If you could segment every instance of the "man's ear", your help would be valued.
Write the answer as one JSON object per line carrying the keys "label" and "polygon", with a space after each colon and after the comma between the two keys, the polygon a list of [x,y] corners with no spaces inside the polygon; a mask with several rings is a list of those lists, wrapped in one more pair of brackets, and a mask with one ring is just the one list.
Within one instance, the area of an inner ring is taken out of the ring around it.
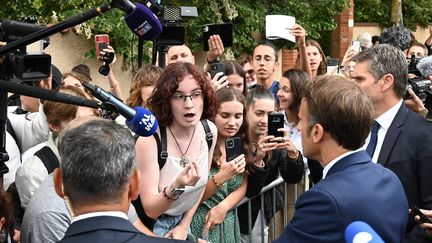
{"label": "man's ear", "polygon": [[312,142],[314,143],[318,143],[322,141],[324,136],[324,129],[321,124],[314,124],[311,130],[311,134]]}
{"label": "man's ear", "polygon": [[132,174],[130,179],[128,197],[129,195],[129,199],[134,200],[136,200],[138,196],[139,192],[140,178],[140,172],[136,169]]}
{"label": "man's ear", "polygon": [[56,168],[53,173],[54,187],[56,192],[59,197],[64,198],[65,195],[63,187],[61,172],[60,168]]}
{"label": "man's ear", "polygon": [[381,83],[381,89],[384,93],[385,92],[390,89],[392,89],[394,82],[395,82],[394,77],[392,74],[386,74],[380,79]]}

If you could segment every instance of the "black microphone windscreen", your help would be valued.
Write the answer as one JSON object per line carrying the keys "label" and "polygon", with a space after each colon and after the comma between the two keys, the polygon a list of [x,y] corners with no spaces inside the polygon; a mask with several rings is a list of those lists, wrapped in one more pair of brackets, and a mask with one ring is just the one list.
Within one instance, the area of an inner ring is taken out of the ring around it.
{"label": "black microphone windscreen", "polygon": [[403,26],[391,26],[393,27],[386,28],[381,34],[379,39],[379,43],[382,44],[388,44],[396,47],[403,51],[409,49],[411,42],[412,38],[411,37],[411,31],[407,28]]}

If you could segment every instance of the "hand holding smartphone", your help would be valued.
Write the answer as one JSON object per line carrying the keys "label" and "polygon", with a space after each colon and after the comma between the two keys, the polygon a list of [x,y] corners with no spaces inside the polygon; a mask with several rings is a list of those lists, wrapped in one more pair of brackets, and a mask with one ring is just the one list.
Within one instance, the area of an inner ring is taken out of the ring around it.
{"label": "hand holding smartphone", "polygon": [[361,51],[360,44],[360,42],[358,41],[352,41],[351,48],[358,53],[359,52]]}
{"label": "hand holding smartphone", "polygon": [[240,137],[230,137],[232,138],[228,138],[225,142],[226,159],[226,163],[227,162],[231,161],[245,152],[243,152],[242,142]]}
{"label": "hand holding smartphone", "polygon": [[268,135],[272,135],[273,136],[276,138],[280,137],[284,137],[284,133],[277,130],[284,127],[284,115],[279,113],[268,114]]}
{"label": "hand holding smartphone", "polygon": [[411,211],[413,215],[418,215],[420,218],[420,222],[423,223],[427,223],[432,224],[432,220],[427,217],[427,216],[423,214],[417,206],[413,205],[412,204]]}
{"label": "hand holding smartphone", "polygon": [[95,40],[96,56],[99,57],[101,56],[100,52],[107,48],[108,45],[109,47],[109,36],[106,34],[99,34],[95,36]]}

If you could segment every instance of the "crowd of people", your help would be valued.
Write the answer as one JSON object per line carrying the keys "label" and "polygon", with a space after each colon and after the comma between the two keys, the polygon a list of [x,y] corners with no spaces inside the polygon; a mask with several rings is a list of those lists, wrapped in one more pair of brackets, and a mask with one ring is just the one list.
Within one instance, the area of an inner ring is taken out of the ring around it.
{"label": "crowd of people", "polygon": [[[236,60],[222,60],[225,49],[219,35],[211,36],[208,42],[207,62],[202,68],[195,64],[195,58],[187,44],[167,47],[165,68],[145,64],[135,73],[128,96],[123,94],[112,67],[107,75],[108,90],[131,107],[140,106],[150,110],[157,119],[159,126],[155,134],[147,137],[139,137],[124,126],[124,118],[112,115],[103,110],[21,96],[21,107],[9,107],[6,137],[9,172],[4,175],[3,186],[5,192],[0,192],[0,242],[183,242],[262,242],[268,242],[269,224],[275,212],[283,208],[284,193],[280,190],[257,197],[264,187],[280,177],[288,184],[298,184],[306,174],[314,183],[297,200],[293,217],[276,242],[345,242],[345,230],[350,223],[360,220],[370,225],[385,242],[431,242],[432,226],[411,209],[415,204],[427,218],[432,219],[432,149],[427,143],[432,140],[432,126],[428,120],[428,108],[413,90],[407,88],[408,79],[418,74],[409,73],[408,62],[414,58],[427,58],[431,54],[432,34],[423,44],[415,40],[407,28],[399,26],[385,30],[376,44],[367,32],[359,36],[361,50],[348,49],[337,71],[327,69],[327,59],[318,41],[309,39],[303,27],[297,24],[290,31],[296,38],[298,53],[295,69],[284,70],[280,80],[275,80],[278,64],[278,48],[270,41],[259,42],[250,54],[243,54]],[[84,84],[92,81],[88,67],[80,64],[62,75],[54,65],[48,79],[26,83],[34,86],[88,99],[95,99]],[[269,115],[283,114],[284,126],[278,129],[282,136],[268,135]],[[228,144],[234,137],[240,140],[239,154],[229,158]],[[224,71],[212,76],[209,72],[215,63],[223,64]],[[251,199],[250,205],[244,204],[233,210],[244,197]],[[432,80],[432,67],[429,73],[421,73],[422,78]],[[102,53],[115,51],[109,45]]]}

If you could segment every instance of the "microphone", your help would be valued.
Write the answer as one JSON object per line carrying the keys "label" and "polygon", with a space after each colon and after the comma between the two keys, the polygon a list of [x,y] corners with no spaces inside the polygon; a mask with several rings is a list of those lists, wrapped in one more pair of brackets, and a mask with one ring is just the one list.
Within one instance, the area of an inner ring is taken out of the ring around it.
{"label": "microphone", "polygon": [[417,69],[419,70],[422,75],[422,76],[427,78],[428,76],[432,75],[432,56],[428,56],[423,58],[422,58],[417,65]]}
{"label": "microphone", "polygon": [[12,20],[1,20],[0,23],[0,30],[7,34],[10,34],[18,36],[25,36],[33,33],[38,31],[47,29],[47,27],[33,24],[20,22]]}
{"label": "microphone", "polygon": [[131,108],[125,104],[120,100],[110,93],[104,90],[98,86],[92,84],[87,81],[83,81],[83,86],[91,92],[91,94],[102,102],[112,103],[117,109],[120,114],[126,118],[126,125],[135,133],[140,136],[148,137],[153,135],[156,131],[158,127],[158,123],[156,117],[148,110],[138,106]]}
{"label": "microphone", "polygon": [[379,38],[379,43],[382,44],[388,44],[398,48],[402,51],[409,49],[411,42],[412,38],[411,37],[411,33],[409,29],[403,26],[391,26],[393,27],[386,28],[381,34]]}
{"label": "microphone", "polygon": [[95,109],[99,108],[99,102],[93,100],[89,100],[84,98],[62,93],[56,92],[51,90],[43,89],[26,85],[20,84],[10,81],[0,81],[0,90],[18,94],[37,98],[41,99],[48,100],[70,104],[81,106],[90,107]]}
{"label": "microphone", "polygon": [[[162,27],[161,23],[154,13],[148,8],[142,4],[138,3],[135,5],[127,0],[121,2],[128,7],[120,8],[128,14],[124,19],[129,28],[133,31],[135,35],[144,40],[151,40],[155,38],[160,35],[162,31]],[[116,6],[116,4],[113,5]]]}
{"label": "microphone", "polygon": [[351,223],[350,223],[346,229],[345,234],[345,239],[347,243],[384,243],[384,242],[380,236],[366,223],[362,221],[355,221]]}

